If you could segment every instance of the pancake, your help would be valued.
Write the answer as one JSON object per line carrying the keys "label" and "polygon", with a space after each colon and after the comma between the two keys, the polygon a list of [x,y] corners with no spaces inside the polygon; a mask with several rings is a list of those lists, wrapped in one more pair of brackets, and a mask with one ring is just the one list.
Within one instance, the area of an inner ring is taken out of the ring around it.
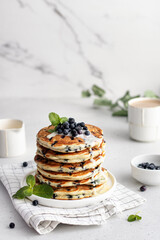
{"label": "pancake", "polygon": [[94,197],[105,192],[110,188],[106,180],[104,183],[96,186],[88,186],[86,185],[73,187],[59,188],[54,189],[53,199],[66,200],[74,200],[81,199],[85,198]]}
{"label": "pancake", "polygon": [[[107,171],[108,170],[104,169],[104,173],[102,173],[106,175],[105,181],[101,184],[95,186],[91,185],[80,185],[72,187],[61,187],[55,188],[53,187],[54,192],[53,197],[53,199],[64,200],[74,200],[86,198],[90,197],[94,197],[105,192],[110,188],[107,182]],[[37,183],[39,183],[38,181]]]}
{"label": "pancake", "polygon": [[104,158],[105,156],[103,151],[102,155],[100,155],[95,158],[90,159],[84,162],[78,163],[60,163],[50,160],[46,158],[44,158],[38,155],[36,155],[34,159],[38,167],[44,170],[56,172],[71,173],[79,172],[85,170],[89,169],[93,169],[97,167],[99,165],[104,161]]}
{"label": "pancake", "polygon": [[41,183],[45,183],[53,187],[54,188],[65,187],[69,187],[81,185],[92,185],[94,186],[102,184],[106,181],[106,178],[108,175],[107,171],[103,168],[102,169],[102,170],[105,175],[104,174],[103,175],[101,171],[96,174],[90,178],[82,180],[68,181],[70,180],[55,180],[47,178],[41,175],[40,172],[37,171],[36,176],[36,180],[40,182]]}
{"label": "pancake", "polygon": [[53,196],[54,199],[65,200],[76,200],[86,198],[97,196],[99,192],[100,191],[105,187],[103,186],[107,184],[105,183],[94,187],[93,186],[89,186],[85,185],[86,186],[80,186],[68,188],[60,188],[55,190]]}
{"label": "pancake", "polygon": [[79,172],[73,173],[68,173],[58,172],[48,171],[44,170],[37,166],[37,170],[45,177],[49,178],[50,179],[67,180],[72,180],[70,181],[77,180],[81,180],[89,178],[93,176],[99,172],[100,170],[100,165],[98,166],[94,169],[84,170]]}
{"label": "pancake", "polygon": [[65,153],[71,152],[75,152],[80,151],[87,148],[91,148],[95,146],[100,146],[103,140],[103,131],[99,128],[95,126],[87,124],[85,125],[87,126],[90,133],[90,135],[88,136],[84,134],[81,134],[76,137],[73,138],[72,136],[68,135],[64,136],[66,135],[59,134],[56,132],[51,133],[47,131],[55,128],[51,125],[40,130],[37,135],[37,142],[41,145],[52,150],[59,152],[67,152]]}
{"label": "pancake", "polygon": [[100,146],[101,147],[96,146],[91,149],[92,148],[88,148],[81,151],[75,152],[64,153],[60,152],[56,152],[52,150],[46,148],[42,146],[38,143],[37,144],[37,154],[41,156],[57,162],[64,163],[69,163],[82,162],[87,160],[91,158],[91,157],[94,158],[101,154],[104,150],[105,148],[105,144],[103,140]]}

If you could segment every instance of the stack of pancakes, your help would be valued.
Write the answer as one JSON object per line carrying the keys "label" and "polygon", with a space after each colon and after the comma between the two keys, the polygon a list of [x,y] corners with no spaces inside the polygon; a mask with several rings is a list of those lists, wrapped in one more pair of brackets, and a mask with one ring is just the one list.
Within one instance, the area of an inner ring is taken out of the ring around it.
{"label": "stack of pancakes", "polygon": [[73,200],[96,196],[97,195],[102,193],[107,190],[107,170],[100,165],[104,162],[105,152],[104,150],[105,146],[105,142],[103,138],[103,133],[101,129],[92,125],[85,124],[90,132],[90,136],[86,136],[83,134],[81,134],[76,137],[73,137],[68,135],[58,134],[57,132],[49,133],[50,129],[51,130],[55,128],[52,126],[46,127],[40,130],[37,135],[37,152],[35,157],[35,161],[37,165],[36,181],[40,183],[46,183],[53,187],[54,191],[53,197],[54,199]]}

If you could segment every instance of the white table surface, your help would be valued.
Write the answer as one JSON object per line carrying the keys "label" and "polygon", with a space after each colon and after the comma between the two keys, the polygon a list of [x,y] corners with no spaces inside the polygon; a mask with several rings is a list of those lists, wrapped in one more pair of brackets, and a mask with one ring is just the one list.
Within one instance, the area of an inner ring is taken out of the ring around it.
{"label": "white table surface", "polygon": [[[49,124],[48,117],[48,113],[52,111],[56,112],[63,116],[74,117],[78,121],[83,121],[97,125],[103,129],[107,144],[106,149],[106,159],[104,165],[107,168],[114,174],[119,182],[129,188],[145,197],[147,201],[144,205],[132,210],[124,212],[123,216],[119,217],[115,216],[109,219],[106,224],[99,226],[73,226],[60,224],[54,231],[49,234],[41,236],[36,233],[33,229],[29,228],[13,207],[6,190],[0,182],[0,239],[4,240],[31,239],[35,240],[40,239],[48,240],[53,239],[59,240],[63,239],[67,240],[76,239],[90,239],[99,239],[103,240],[110,239],[122,240],[137,239],[135,238],[147,240],[149,239],[158,240],[160,239],[159,221],[160,219],[160,187],[147,187],[146,192],[139,192],[139,188],[141,184],[132,179],[130,172],[130,161],[135,155],[146,153],[160,153],[160,141],[153,143],[139,143],[128,138],[128,126],[126,118],[115,118],[111,116],[110,112],[105,109],[95,109],[92,107],[91,100],[85,99],[53,99],[1,99],[0,104],[0,118],[16,118],[24,120],[26,125],[27,151],[25,155],[17,158],[4,159],[0,159],[0,164],[6,164],[10,162],[33,160],[36,149],[36,134],[39,129]],[[126,220],[128,215],[137,213],[139,210],[143,220],[139,222],[134,222],[130,223]],[[12,220],[16,225],[15,229],[9,229],[8,225]]]}

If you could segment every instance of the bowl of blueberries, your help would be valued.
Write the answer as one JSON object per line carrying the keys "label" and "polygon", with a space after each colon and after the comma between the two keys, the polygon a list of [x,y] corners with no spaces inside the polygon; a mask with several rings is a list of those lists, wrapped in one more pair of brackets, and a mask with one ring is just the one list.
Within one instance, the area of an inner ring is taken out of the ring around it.
{"label": "bowl of blueberries", "polygon": [[160,185],[160,154],[143,154],[145,155],[141,155],[137,156],[131,160],[131,169],[132,177],[139,181],[140,182],[147,185]]}

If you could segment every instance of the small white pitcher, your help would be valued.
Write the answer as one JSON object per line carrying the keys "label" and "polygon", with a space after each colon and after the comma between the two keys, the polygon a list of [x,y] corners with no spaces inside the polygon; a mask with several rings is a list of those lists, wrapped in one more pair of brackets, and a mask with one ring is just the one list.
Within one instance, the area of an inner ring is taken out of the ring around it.
{"label": "small white pitcher", "polygon": [[25,133],[25,129],[23,121],[14,119],[0,119],[0,157],[12,157],[20,155],[24,153],[26,148]]}

